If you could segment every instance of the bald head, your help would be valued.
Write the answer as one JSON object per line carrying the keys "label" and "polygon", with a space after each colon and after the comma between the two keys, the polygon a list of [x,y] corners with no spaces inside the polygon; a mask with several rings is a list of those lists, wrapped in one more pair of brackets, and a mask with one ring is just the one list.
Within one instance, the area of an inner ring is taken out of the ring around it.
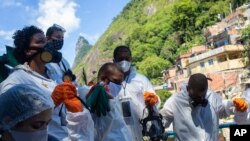
{"label": "bald head", "polygon": [[188,83],[187,90],[189,95],[193,101],[195,101],[196,104],[201,104],[206,101],[205,99],[208,87],[208,81],[207,77],[203,74],[199,73],[195,74],[194,74],[190,76]]}
{"label": "bald head", "polygon": [[201,92],[202,91],[206,91],[208,88],[208,80],[207,78],[204,74],[198,73],[191,75],[188,82],[188,85],[191,89],[196,90]]}

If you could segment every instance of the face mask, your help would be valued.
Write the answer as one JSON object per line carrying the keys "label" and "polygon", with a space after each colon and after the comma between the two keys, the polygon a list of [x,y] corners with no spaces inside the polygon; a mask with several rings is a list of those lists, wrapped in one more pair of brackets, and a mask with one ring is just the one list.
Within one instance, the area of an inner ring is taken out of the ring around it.
{"label": "face mask", "polygon": [[117,85],[121,85],[123,83],[121,81],[109,80],[111,82]]}
{"label": "face mask", "polygon": [[43,129],[45,130],[41,130],[32,132],[22,132],[20,131],[10,130],[10,134],[11,134],[15,141],[47,141],[48,139],[48,134],[47,129]]}
{"label": "face mask", "polygon": [[54,47],[50,45],[52,44],[46,44],[44,48],[38,48],[30,47],[30,50],[37,50],[36,54],[35,52],[31,57],[30,56],[28,60],[30,60],[34,58],[37,54],[40,54],[41,60],[46,63],[54,62],[55,63],[59,63],[61,61],[62,57],[62,56],[61,52],[59,52],[54,48],[52,48]]}
{"label": "face mask", "polygon": [[63,46],[64,42],[64,40],[53,40],[50,44],[57,50],[61,50]]}
{"label": "face mask", "polygon": [[202,107],[206,107],[208,103],[208,100],[206,99],[200,100],[200,98],[191,97],[190,95],[190,100],[191,98],[190,102],[193,107],[202,106]]}
{"label": "face mask", "polygon": [[118,66],[122,69],[123,72],[128,72],[131,66],[131,62],[124,60],[123,61],[117,62]]}

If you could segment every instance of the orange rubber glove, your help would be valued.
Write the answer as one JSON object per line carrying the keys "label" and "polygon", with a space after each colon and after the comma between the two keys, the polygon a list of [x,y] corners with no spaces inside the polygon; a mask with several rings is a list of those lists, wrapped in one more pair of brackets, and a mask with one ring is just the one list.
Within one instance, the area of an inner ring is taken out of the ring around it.
{"label": "orange rubber glove", "polygon": [[51,96],[53,100],[56,107],[59,105],[66,99],[74,98],[76,96],[77,92],[77,91],[74,85],[70,82],[64,82],[62,83],[57,85],[52,93],[52,95]]}
{"label": "orange rubber glove", "polygon": [[82,112],[83,110],[83,106],[80,100],[76,97],[75,97],[71,99],[66,99],[64,102],[65,105],[67,110],[70,112],[74,113],[78,112]]}
{"label": "orange rubber glove", "polygon": [[55,87],[54,91],[53,91],[51,96],[54,102],[55,106],[56,107],[62,103],[64,103],[68,111],[73,112],[79,112],[83,111],[83,107],[80,100],[77,97],[77,91],[75,86],[70,82],[63,82]]}
{"label": "orange rubber glove", "polygon": [[157,95],[151,92],[146,92],[148,91],[144,92],[144,100],[146,105],[149,104],[150,106],[154,106],[158,101],[158,97],[156,96]]}
{"label": "orange rubber glove", "polygon": [[237,98],[233,99],[233,102],[235,107],[237,111],[244,112],[246,109],[247,111],[248,105],[248,104],[244,99],[240,98]]}

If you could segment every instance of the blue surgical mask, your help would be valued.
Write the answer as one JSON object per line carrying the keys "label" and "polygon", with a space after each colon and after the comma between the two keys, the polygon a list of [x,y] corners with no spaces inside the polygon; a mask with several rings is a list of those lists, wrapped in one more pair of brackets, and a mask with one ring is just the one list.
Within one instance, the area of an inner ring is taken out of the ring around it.
{"label": "blue surgical mask", "polygon": [[122,61],[115,63],[119,65],[118,66],[122,69],[123,72],[128,72],[131,66],[131,62],[124,60]]}
{"label": "blue surgical mask", "polygon": [[48,134],[47,127],[46,129],[32,132],[28,132],[20,131],[11,130],[9,131],[15,141],[47,141],[48,139]]}

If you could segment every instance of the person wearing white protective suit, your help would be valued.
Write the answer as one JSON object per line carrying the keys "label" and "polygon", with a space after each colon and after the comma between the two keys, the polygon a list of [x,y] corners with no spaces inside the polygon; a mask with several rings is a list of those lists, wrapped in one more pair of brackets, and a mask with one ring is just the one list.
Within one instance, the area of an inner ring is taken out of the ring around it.
{"label": "person wearing white protective suit", "polygon": [[[208,89],[208,81],[205,75],[201,74],[202,73],[198,73],[190,76],[188,83],[185,90],[183,90],[179,93],[172,95],[165,103],[163,107],[160,112],[165,120],[165,127],[168,127],[173,121],[173,129],[175,133],[175,140],[180,141],[218,141],[218,134],[219,118],[223,118],[227,117],[232,114],[234,109],[238,110],[242,112],[248,108],[246,107],[243,108],[238,105],[237,101],[232,103],[232,100],[225,100],[223,101],[221,96],[209,90]],[[247,103],[243,99],[239,99],[243,103]],[[236,117],[240,115],[235,114]]]}
{"label": "person wearing white protective suit", "polygon": [[[237,112],[240,116],[233,117],[235,118],[234,119],[237,123],[238,124],[245,124],[249,125],[250,123],[250,110],[249,108],[244,112]],[[250,92],[249,83],[246,87],[246,88],[241,97],[245,99],[248,103],[249,106],[250,102]]]}
{"label": "person wearing white protective suit", "polygon": [[[49,78],[53,80],[58,84],[59,84],[65,81],[71,81],[77,88],[79,97],[84,101],[85,101],[85,97],[88,92],[91,89],[87,86],[79,86],[75,80],[76,78],[77,77],[73,74],[69,64],[67,60],[62,56],[60,61],[58,62],[51,62],[46,64],[46,66]],[[54,49],[58,51],[62,49],[64,42],[64,34],[66,31],[64,28],[59,25],[55,24],[52,25],[52,26],[47,29],[46,34],[47,41]],[[64,104],[63,104],[59,106],[61,108],[60,109],[59,113],[64,120],[66,117],[66,109]],[[84,109],[87,110],[89,109]]]}
{"label": "person wearing white protective suit", "polygon": [[97,85],[93,86],[87,96],[87,103],[90,107],[91,109],[92,115],[95,125],[96,134],[95,135],[95,141],[131,141],[132,137],[128,128],[124,120],[122,115],[120,113],[118,106],[119,102],[115,99],[118,97],[113,97],[110,91],[108,84],[111,82],[115,83],[119,85],[120,85],[123,79],[123,72],[113,63],[106,63],[100,67],[98,74],[98,81]]}
{"label": "person wearing white protective suit", "polygon": [[139,121],[143,118],[143,111],[145,107],[144,96],[144,92],[149,92],[154,93],[154,94],[158,99],[155,104],[155,105],[160,104],[160,100],[158,96],[155,95],[155,92],[153,87],[149,80],[143,75],[136,72],[135,68],[131,66],[132,57],[131,50],[126,46],[119,46],[115,48],[113,55],[113,59],[114,63],[118,65],[121,68],[124,73],[124,77],[123,81],[121,85],[118,85],[111,82],[109,85],[111,93],[117,100],[119,104],[119,108],[131,133],[132,133],[133,139],[132,141],[141,141],[143,140],[142,131],[142,126],[141,126]]}
{"label": "person wearing white protective suit", "polygon": [[[58,83],[57,84],[64,82],[65,79],[69,79],[67,80],[74,82],[76,85],[75,81],[76,77],[72,72],[69,64],[67,60],[63,57],[62,58],[60,61],[61,62],[51,62],[46,64],[47,69],[49,69],[49,73],[50,79],[54,80]],[[66,31],[64,28],[56,24],[53,24],[52,26],[47,29],[46,34],[47,41],[54,49],[59,51],[60,50],[62,49],[64,42],[64,34]]]}
{"label": "person wearing white protective suit", "polygon": [[0,141],[52,141],[48,136],[47,126],[49,123],[54,106],[53,102],[49,95],[43,94],[38,87],[29,85],[20,84],[11,88],[4,93],[0,95],[0,134],[2,135],[2,139],[0,136]]}
{"label": "person wearing white protective suit", "polygon": [[[14,55],[21,64],[15,67],[13,72],[9,75],[7,79],[3,81],[0,85],[0,95],[12,87],[19,84],[23,84],[28,85],[35,86],[40,88],[41,93],[51,95],[57,85],[53,80],[49,79],[48,70],[45,65],[49,61],[60,61],[60,58],[56,58],[55,56],[61,56],[55,54],[61,54],[56,51],[51,51],[52,60],[48,60],[47,55],[48,51],[46,39],[44,34],[42,30],[34,26],[27,26],[22,29],[15,32],[13,37],[15,46]],[[62,116],[60,112],[61,107],[62,103],[60,105],[54,108],[51,121],[49,124],[48,129],[49,134],[53,136],[59,140],[80,140],[86,140],[93,141],[93,121],[90,114],[86,109],[81,112],[66,112],[66,116]],[[63,83],[58,86],[63,86],[68,84]],[[90,130],[85,130],[88,128]]]}

